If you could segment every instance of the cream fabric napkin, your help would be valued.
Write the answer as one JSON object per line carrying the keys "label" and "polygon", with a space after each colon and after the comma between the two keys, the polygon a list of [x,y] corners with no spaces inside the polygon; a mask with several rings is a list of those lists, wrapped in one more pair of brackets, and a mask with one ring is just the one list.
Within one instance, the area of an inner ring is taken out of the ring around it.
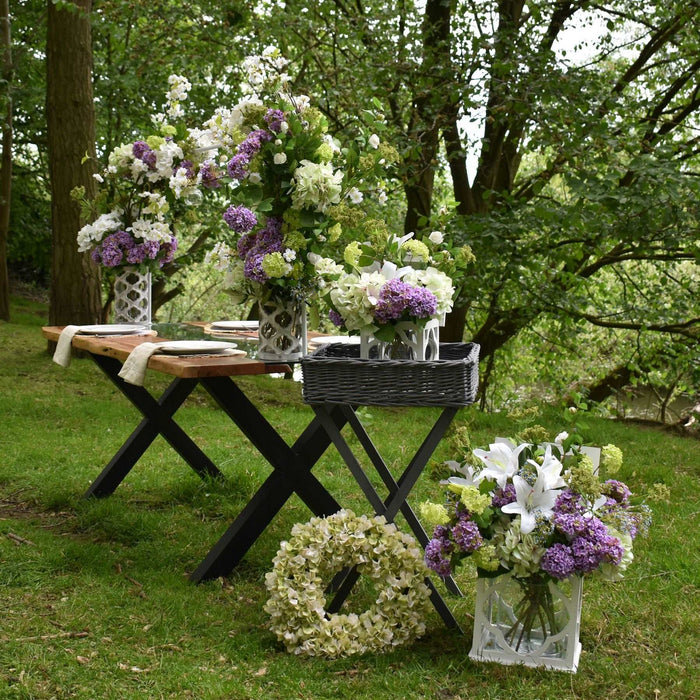
{"label": "cream fabric napkin", "polygon": [[78,333],[81,327],[78,325],[67,325],[62,331],[57,342],[57,345],[52,360],[63,367],[69,367],[71,360],[71,349],[73,337]]}
{"label": "cream fabric napkin", "polygon": [[[161,345],[168,345],[167,341],[163,343],[156,343],[146,342],[139,345],[131,351],[119,373],[119,377],[123,379],[125,382],[139,386],[143,386],[148,363],[152,355],[158,351]],[[246,355],[245,351],[230,348],[215,354],[217,356]]]}

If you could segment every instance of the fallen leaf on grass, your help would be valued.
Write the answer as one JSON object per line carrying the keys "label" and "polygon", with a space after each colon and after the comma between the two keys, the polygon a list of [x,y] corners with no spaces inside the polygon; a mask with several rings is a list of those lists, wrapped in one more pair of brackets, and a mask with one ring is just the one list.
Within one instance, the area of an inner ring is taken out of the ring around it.
{"label": "fallen leaf on grass", "polygon": [[119,663],[117,667],[121,670],[128,671],[135,673],[146,673],[150,671],[150,669],[142,669],[136,666],[132,666],[123,663]]}
{"label": "fallen leaf on grass", "polygon": [[260,677],[266,675],[268,670],[267,667],[262,667],[252,675],[256,677]]}
{"label": "fallen leaf on grass", "polygon": [[78,663],[83,664],[87,664],[91,661],[88,657],[80,656],[76,656],[76,659]]}

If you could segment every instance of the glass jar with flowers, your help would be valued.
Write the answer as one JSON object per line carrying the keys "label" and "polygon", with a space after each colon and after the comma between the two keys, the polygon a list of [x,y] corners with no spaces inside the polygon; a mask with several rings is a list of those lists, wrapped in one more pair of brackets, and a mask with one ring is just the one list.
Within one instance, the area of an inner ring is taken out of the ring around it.
{"label": "glass jar with flowers", "polygon": [[183,111],[182,104],[187,98],[190,85],[185,77],[171,75],[164,112],[154,116],[157,133],[117,147],[109,154],[107,166],[95,176],[98,183],[97,196],[87,201],[83,188],[76,188],[72,194],[82,205],[83,217],[92,222],[82,227],[77,236],[78,251],[90,253],[93,260],[104,268],[113,280],[114,298],[114,320],[118,323],[151,323],[151,275],[173,260],[178,244],[174,229],[175,223],[202,200],[201,187],[217,186],[210,176],[211,163],[203,159],[195,141],[182,121]]}
{"label": "glass jar with flowers", "polygon": [[275,47],[268,47],[261,55],[248,57],[244,63],[248,94],[231,109],[220,108],[206,125],[210,142],[223,152],[228,148],[231,154],[226,166],[231,189],[230,204],[222,215],[232,234],[209,252],[206,259],[225,273],[225,286],[238,302],[253,298],[260,306],[259,359],[297,361],[305,351],[306,303],[317,290],[317,271],[312,261],[322,253],[336,250],[341,241],[349,237],[352,225],[365,218],[360,206],[366,196],[374,194],[381,203],[385,198],[383,177],[386,167],[397,159],[396,149],[381,143],[377,136],[362,137],[342,149],[329,132],[326,118],[305,95],[292,95],[287,61]]}
{"label": "glass jar with flowers", "polygon": [[330,316],[336,325],[361,336],[361,359],[396,359],[439,360],[439,327],[452,307],[456,292],[452,277],[445,272],[445,267],[453,274],[461,273],[474,259],[468,245],[452,251],[446,246],[442,232],[434,231],[422,241],[412,233],[399,237],[378,230],[368,242],[353,241],[344,250],[344,266],[332,266],[325,260],[316,261],[320,274],[328,280],[327,300],[331,309]]}
{"label": "glass jar with flowers", "polygon": [[599,466],[564,433],[552,443],[541,445],[498,439],[486,449],[474,449],[468,461],[447,463],[457,474],[444,482],[447,488],[445,504],[423,503],[421,515],[434,526],[433,536],[424,553],[428,567],[444,577],[468,557],[479,572],[471,659],[542,667],[576,672],[581,646],[578,640],[583,576],[595,575],[608,580],[620,579],[632,560],[633,540],[639,532],[647,533],[650,522],[650,509],[633,497],[625,484],[614,479],[600,480],[599,471],[615,472],[622,462],[621,451],[613,445],[603,447]]}

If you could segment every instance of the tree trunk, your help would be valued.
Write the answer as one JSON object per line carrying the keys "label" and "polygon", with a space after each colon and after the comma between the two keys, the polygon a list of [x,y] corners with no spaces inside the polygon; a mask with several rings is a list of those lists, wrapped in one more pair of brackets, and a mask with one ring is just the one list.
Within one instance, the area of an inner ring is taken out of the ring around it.
{"label": "tree trunk", "polygon": [[[96,323],[100,320],[101,303],[99,270],[87,254],[77,253],[76,235],[81,226],[79,205],[70,195],[75,186],[83,186],[88,197],[94,195],[95,129],[92,78],[92,53],[90,15],[92,0],[75,0],[72,7],[67,4],[60,8],[50,0],[48,4],[47,59],[47,118],[49,167],[51,190],[52,240],[51,282],[49,322],[53,325]],[[83,163],[86,155],[92,157]]]}
{"label": "tree trunk", "polygon": [[7,263],[7,241],[9,236],[12,172],[12,144],[13,140],[12,121],[12,97],[11,93],[12,77],[11,36],[9,10],[9,0],[0,0],[0,31],[3,53],[3,63],[2,76],[5,84],[6,92],[3,102],[5,114],[2,130],[2,161],[0,167],[0,320],[10,321],[9,297],[9,281]]}

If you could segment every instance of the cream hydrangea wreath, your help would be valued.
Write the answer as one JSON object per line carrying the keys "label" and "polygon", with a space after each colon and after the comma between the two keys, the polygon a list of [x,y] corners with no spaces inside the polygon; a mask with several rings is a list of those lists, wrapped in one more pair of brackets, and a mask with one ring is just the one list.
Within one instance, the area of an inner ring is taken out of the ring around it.
{"label": "cream hydrangea wreath", "polygon": [[[430,591],[425,583],[427,573],[421,549],[412,536],[402,533],[382,516],[356,516],[351,510],[343,510],[326,518],[313,517],[308,523],[294,525],[289,541],[282,542],[273,563],[273,570],[266,575],[266,585],[270,595],[264,609],[271,617],[270,628],[280,641],[294,654],[334,658],[369,652],[379,652],[421,636],[425,631],[424,617],[427,610]],[[373,580],[378,591],[376,601],[370,608],[359,614],[328,614],[325,609],[325,589],[336,572],[355,565],[359,573]]]}

